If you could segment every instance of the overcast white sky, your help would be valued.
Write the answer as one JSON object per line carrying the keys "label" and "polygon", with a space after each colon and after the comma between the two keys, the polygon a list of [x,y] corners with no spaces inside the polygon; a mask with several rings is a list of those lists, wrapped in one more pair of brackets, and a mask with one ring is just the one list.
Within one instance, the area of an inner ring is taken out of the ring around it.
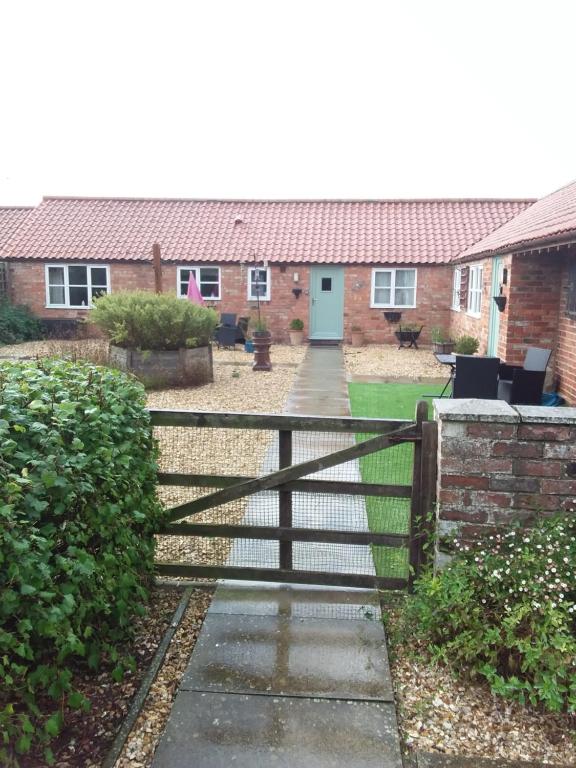
{"label": "overcast white sky", "polygon": [[571,0],[378,0],[207,0],[169,1],[3,0],[0,5],[0,204],[36,203],[43,194],[195,197],[320,197],[341,198],[542,196],[576,178],[576,4]]}

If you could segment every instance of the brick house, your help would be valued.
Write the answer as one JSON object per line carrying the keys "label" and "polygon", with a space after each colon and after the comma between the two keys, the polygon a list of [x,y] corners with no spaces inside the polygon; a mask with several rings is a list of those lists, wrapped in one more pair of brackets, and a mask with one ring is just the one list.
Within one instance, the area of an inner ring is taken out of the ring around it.
{"label": "brick house", "polygon": [[[303,319],[307,337],[315,340],[348,339],[353,324],[363,328],[368,342],[393,342],[396,326],[385,320],[384,310],[400,311],[402,324],[425,325],[421,341],[429,341],[431,327],[450,325],[449,292],[453,260],[472,245],[526,209],[531,200],[256,201],[109,199],[47,197],[25,219],[0,250],[0,259],[8,262],[11,298],[16,302],[28,304],[37,316],[47,319],[85,317],[93,296],[101,292],[132,289],[161,290],[185,297],[190,273],[195,278],[206,301],[219,311],[247,315],[253,313],[258,289],[263,313],[276,341],[286,341],[290,319]],[[155,242],[160,247],[160,269],[155,269],[152,253]]]}
{"label": "brick house", "polygon": [[[14,207],[0,206],[0,248],[7,243],[28,215],[34,209],[30,207]],[[0,301],[8,296],[8,269],[7,264],[0,259]]]}
{"label": "brick house", "polygon": [[[511,220],[463,252],[458,258],[452,273],[451,327],[454,334],[469,333],[482,339],[480,351],[497,356],[510,363],[521,364],[528,345],[553,349],[550,372],[561,393],[569,403],[576,403],[576,181],[538,201]],[[506,307],[501,313],[493,300],[494,295],[506,297]]]}

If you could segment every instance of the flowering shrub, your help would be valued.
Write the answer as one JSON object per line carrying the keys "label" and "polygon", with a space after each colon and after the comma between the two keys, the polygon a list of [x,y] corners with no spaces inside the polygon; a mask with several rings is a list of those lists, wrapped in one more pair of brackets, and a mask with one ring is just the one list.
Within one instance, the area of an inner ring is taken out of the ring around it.
{"label": "flowering shrub", "polygon": [[534,705],[541,704],[551,711],[576,710],[576,518],[558,517],[538,521],[533,529],[517,529],[494,535],[474,545],[460,545],[456,555],[446,569],[436,574],[429,573],[419,580],[413,597],[407,607],[405,617],[411,628],[425,640],[432,657],[472,676],[486,678],[493,693]]}

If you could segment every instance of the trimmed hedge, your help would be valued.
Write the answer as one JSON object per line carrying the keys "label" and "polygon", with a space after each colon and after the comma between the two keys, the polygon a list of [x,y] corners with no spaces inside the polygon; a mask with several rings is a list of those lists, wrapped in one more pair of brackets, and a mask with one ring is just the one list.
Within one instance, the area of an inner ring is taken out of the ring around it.
{"label": "trimmed hedge", "polygon": [[88,320],[96,325],[108,335],[112,343],[121,347],[145,350],[176,350],[180,348],[193,348],[209,344],[218,321],[217,313],[213,310],[174,296],[143,291],[133,291],[104,295],[94,300],[94,307]]}
{"label": "trimmed hedge", "polygon": [[26,306],[14,305],[4,300],[0,300],[0,344],[12,344],[42,338],[42,331],[40,323]]}
{"label": "trimmed hedge", "polygon": [[[112,675],[120,679],[125,666],[120,649],[130,635],[132,617],[144,611],[147,583],[153,567],[154,537],[163,516],[156,494],[157,455],[141,385],[120,373],[86,363],[45,360],[0,365],[0,728],[4,733],[4,748],[0,742],[0,757],[27,752],[35,741],[46,743],[61,730],[66,709],[89,706],[74,688],[73,669],[78,665],[96,669],[104,658],[116,665]],[[47,747],[46,761],[52,758]]]}

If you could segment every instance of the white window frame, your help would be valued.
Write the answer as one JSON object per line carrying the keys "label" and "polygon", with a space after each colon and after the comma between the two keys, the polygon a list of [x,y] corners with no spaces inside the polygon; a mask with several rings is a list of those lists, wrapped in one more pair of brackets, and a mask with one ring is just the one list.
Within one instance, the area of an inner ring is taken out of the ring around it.
{"label": "white window frame", "polygon": [[[106,269],[106,293],[111,293],[110,267],[108,265],[89,263],[50,263],[45,265],[45,292],[46,308],[52,308],[59,309],[63,308],[81,310],[88,310],[92,308],[93,304],[91,303],[92,293],[91,268]],[[85,267],[87,270],[87,277],[88,305],[74,305],[70,304],[70,297],[69,267]],[[51,303],[50,298],[50,293],[49,272],[50,268],[64,268],[64,283],[65,303]]]}
{"label": "white window frame", "polygon": [[453,272],[452,290],[451,309],[454,311],[460,312],[461,308],[461,300],[462,278],[462,270],[460,267],[456,267]]}
{"label": "white window frame", "polygon": [[177,282],[176,289],[178,298],[186,299],[187,298],[186,294],[182,295],[180,290],[182,281],[181,276],[182,270],[191,271],[195,271],[195,279],[199,290],[201,291],[201,282],[196,278],[196,274],[200,274],[201,269],[216,269],[218,274],[218,296],[203,297],[205,301],[221,301],[222,295],[222,274],[221,269],[219,266],[208,264],[200,264],[202,265],[179,266],[177,269]]}
{"label": "white window frame", "polygon": [[270,267],[265,267],[249,266],[247,273],[247,299],[252,302],[258,300],[257,296],[252,294],[251,290],[252,288],[252,273],[257,270],[266,272],[266,293],[259,297],[259,301],[270,301],[271,297],[271,274]]}
{"label": "white window frame", "polygon": [[483,264],[477,264],[469,266],[468,285],[467,310],[467,314],[476,318],[481,318],[483,285]]}
{"label": "white window frame", "polygon": [[[411,267],[407,268],[376,268],[372,269],[371,282],[371,295],[370,308],[394,308],[401,309],[416,308],[417,292],[417,268]],[[396,287],[396,272],[414,271],[414,284],[413,288],[414,294],[414,302],[411,304],[396,304],[394,300]],[[391,303],[378,303],[375,301],[376,279],[376,273],[387,272],[391,273],[390,295],[391,299]]]}

